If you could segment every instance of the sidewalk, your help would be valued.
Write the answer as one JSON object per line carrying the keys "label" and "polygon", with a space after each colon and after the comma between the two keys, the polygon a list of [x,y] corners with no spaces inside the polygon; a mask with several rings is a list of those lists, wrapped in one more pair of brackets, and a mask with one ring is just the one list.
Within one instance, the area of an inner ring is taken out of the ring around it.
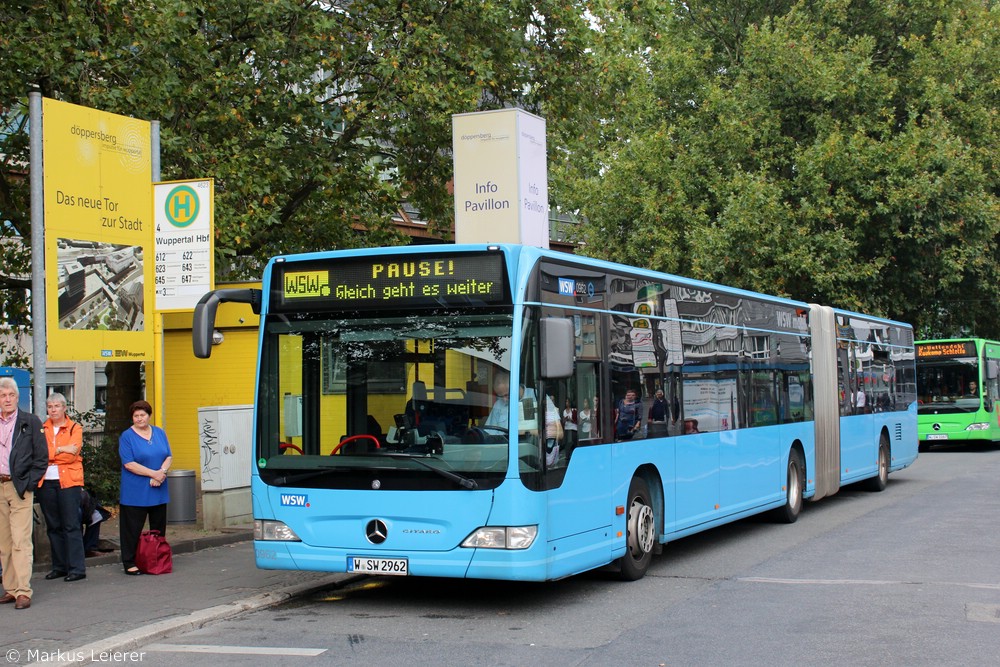
{"label": "sidewalk", "polygon": [[[167,538],[175,555],[179,553],[188,553],[206,548],[226,545],[242,541],[252,540],[252,525],[227,527],[211,530],[203,528],[202,519],[201,502],[199,497],[196,507],[196,522],[167,523]],[[119,521],[116,507],[112,507],[113,516],[101,523],[99,549],[105,550],[102,555],[85,559],[87,568],[110,563],[120,563],[119,538]],[[34,572],[45,574],[51,570],[50,563],[49,543],[43,528],[36,523]]]}
{"label": "sidewalk", "polygon": [[[168,524],[167,535],[174,552],[173,574],[161,575],[124,576],[117,552],[87,559],[87,580],[67,583],[61,579],[45,580],[48,564],[37,564],[31,582],[33,589],[32,606],[26,610],[15,610],[12,605],[0,605],[0,652],[11,665],[39,661],[81,665],[90,663],[104,651],[128,651],[170,635],[250,611],[276,605],[294,597],[346,580],[351,575],[304,572],[258,570],[254,562],[252,532],[245,527],[210,533],[192,525]],[[117,525],[107,525],[101,539],[117,542]]]}

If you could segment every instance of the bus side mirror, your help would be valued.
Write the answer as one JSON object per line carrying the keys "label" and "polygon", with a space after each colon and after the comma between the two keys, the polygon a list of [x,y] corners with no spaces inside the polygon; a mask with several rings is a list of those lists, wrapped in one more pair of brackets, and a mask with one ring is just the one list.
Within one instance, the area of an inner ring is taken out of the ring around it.
{"label": "bus side mirror", "polygon": [[987,360],[987,364],[986,369],[987,373],[987,377],[989,380],[993,380],[1000,376],[1000,363],[995,360]]}
{"label": "bus side mirror", "polygon": [[196,358],[210,358],[211,348],[217,309],[221,302],[238,302],[250,304],[254,314],[260,314],[261,308],[262,292],[258,289],[220,289],[206,293],[199,301],[195,308],[192,323],[192,335],[193,351]]}
{"label": "bus side mirror", "polygon": [[566,318],[557,318],[548,317],[540,319],[541,364],[541,376],[545,379],[557,379],[571,377],[574,371],[574,363],[575,341],[573,320]]}

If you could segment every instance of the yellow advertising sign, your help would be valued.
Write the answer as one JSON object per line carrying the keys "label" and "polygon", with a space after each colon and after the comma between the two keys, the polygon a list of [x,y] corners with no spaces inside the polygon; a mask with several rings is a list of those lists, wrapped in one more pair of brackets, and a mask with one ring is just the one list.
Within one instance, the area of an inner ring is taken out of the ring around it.
{"label": "yellow advertising sign", "polygon": [[152,293],[153,275],[153,241],[151,171],[151,135],[149,122],[43,98],[43,125],[46,297],[48,357],[53,360],[145,361],[153,359]]}

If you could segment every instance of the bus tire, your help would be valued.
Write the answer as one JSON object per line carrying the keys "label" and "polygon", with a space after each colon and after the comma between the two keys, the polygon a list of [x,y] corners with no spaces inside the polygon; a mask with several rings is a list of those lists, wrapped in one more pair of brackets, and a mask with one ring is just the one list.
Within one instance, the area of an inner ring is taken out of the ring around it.
{"label": "bus tire", "polygon": [[875,477],[866,480],[866,487],[869,491],[876,492],[881,492],[887,487],[890,461],[890,454],[889,445],[886,436],[883,434],[880,438],[879,449],[878,454],[877,473]]}
{"label": "bus tire", "polygon": [[773,518],[782,523],[795,523],[800,514],[803,506],[803,499],[805,472],[802,456],[798,449],[792,448],[789,453],[787,468],[786,499],[785,505],[774,511]]}
{"label": "bus tire", "polygon": [[633,581],[643,578],[651,562],[657,539],[656,519],[648,486],[645,480],[637,476],[631,479],[627,501],[626,554],[618,560],[621,580]]}

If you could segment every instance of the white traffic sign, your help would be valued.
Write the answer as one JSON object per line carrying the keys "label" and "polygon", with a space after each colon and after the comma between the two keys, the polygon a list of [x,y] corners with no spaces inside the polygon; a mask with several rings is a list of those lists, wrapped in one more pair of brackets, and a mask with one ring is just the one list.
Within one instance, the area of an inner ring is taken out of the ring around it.
{"label": "white traffic sign", "polygon": [[155,225],[154,266],[155,310],[193,309],[203,295],[214,288],[214,182],[210,179],[193,181],[179,181],[154,184],[154,221]]}

